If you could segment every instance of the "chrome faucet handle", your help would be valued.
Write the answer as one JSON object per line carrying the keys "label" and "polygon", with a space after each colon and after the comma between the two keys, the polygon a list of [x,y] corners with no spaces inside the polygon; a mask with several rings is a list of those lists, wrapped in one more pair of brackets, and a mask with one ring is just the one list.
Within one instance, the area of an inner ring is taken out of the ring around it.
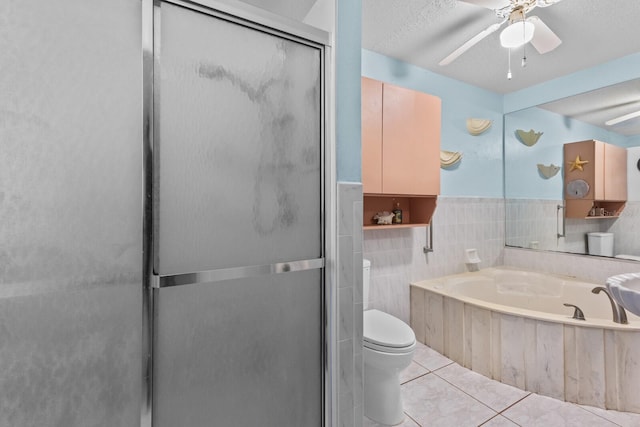
{"label": "chrome faucet handle", "polygon": [[574,309],[574,313],[572,317],[573,319],[582,320],[586,320],[583,312],[578,306],[571,304],[565,303],[562,305],[569,307],[573,307]]}

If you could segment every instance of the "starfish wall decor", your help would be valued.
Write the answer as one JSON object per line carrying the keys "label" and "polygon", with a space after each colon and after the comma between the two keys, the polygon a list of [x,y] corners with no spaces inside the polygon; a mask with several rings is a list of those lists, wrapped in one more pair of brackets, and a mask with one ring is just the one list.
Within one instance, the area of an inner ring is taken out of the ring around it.
{"label": "starfish wall decor", "polygon": [[588,163],[590,162],[586,160],[581,160],[579,155],[577,155],[575,160],[570,162],[566,162],[570,165],[570,168],[569,172],[571,172],[575,170],[583,171],[584,170],[583,166]]}

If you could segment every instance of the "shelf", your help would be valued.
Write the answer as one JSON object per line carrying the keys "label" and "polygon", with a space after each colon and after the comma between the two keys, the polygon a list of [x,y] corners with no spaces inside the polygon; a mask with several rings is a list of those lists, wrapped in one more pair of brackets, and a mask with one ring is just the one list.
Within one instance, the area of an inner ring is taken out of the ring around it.
{"label": "shelf", "polygon": [[381,225],[366,225],[362,228],[366,230],[375,229],[397,229],[417,227],[428,227],[430,223],[415,223],[407,224],[403,223],[403,224]]}
{"label": "shelf", "polygon": [[[624,201],[607,201],[599,200],[577,199],[565,199],[566,213],[566,218],[587,219],[591,220],[600,219],[613,219],[618,218],[624,209],[626,202]],[[615,215],[605,215],[589,216],[589,212],[594,207],[598,209],[602,208],[606,211],[611,212],[615,212]]]}
{"label": "shelf", "polygon": [[[399,228],[422,227],[428,226],[435,211],[437,200],[437,196],[418,196],[398,195],[364,194],[363,201],[363,229],[388,229]],[[403,224],[381,225],[375,224],[372,219],[376,213],[383,211],[391,212],[394,208],[396,203],[400,203],[400,208],[403,212]]]}

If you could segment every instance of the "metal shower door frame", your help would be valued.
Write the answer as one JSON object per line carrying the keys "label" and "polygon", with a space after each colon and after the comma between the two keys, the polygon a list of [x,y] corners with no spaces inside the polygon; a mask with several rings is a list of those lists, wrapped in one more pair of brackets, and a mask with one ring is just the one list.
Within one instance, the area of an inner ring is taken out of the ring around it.
{"label": "metal shower door frame", "polygon": [[[335,154],[330,117],[333,113],[332,102],[332,54],[329,34],[318,29],[240,2],[225,0],[142,0],[143,139],[143,264],[142,369],[143,375],[141,403],[141,427],[153,427],[153,390],[154,344],[157,332],[154,327],[158,316],[156,302],[160,288],[236,278],[314,269],[323,269],[322,289],[323,299],[322,316],[323,414],[323,426],[334,426],[337,415],[335,362],[337,358],[335,344],[336,338],[335,275],[335,246],[334,239],[336,227],[335,210],[336,203]],[[157,151],[153,149],[158,139],[158,103],[159,89],[153,80],[160,40],[160,11],[163,3],[175,5],[314,47],[320,50],[321,70],[321,114],[320,121],[321,161],[321,208],[322,252],[320,258],[265,265],[223,269],[174,275],[157,275],[154,266],[155,255],[154,244],[154,217],[157,208],[154,193],[158,181],[155,166]]]}

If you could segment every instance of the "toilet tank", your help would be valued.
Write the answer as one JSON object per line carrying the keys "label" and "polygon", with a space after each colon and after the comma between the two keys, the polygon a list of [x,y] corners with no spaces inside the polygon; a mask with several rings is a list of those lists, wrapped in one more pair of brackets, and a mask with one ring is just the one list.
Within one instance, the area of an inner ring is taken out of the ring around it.
{"label": "toilet tank", "polygon": [[595,232],[587,233],[588,237],[588,253],[591,255],[605,256],[609,257],[613,257],[614,253],[614,233]]}
{"label": "toilet tank", "polygon": [[368,309],[369,302],[370,272],[371,264],[370,260],[363,259],[363,300],[364,310]]}

